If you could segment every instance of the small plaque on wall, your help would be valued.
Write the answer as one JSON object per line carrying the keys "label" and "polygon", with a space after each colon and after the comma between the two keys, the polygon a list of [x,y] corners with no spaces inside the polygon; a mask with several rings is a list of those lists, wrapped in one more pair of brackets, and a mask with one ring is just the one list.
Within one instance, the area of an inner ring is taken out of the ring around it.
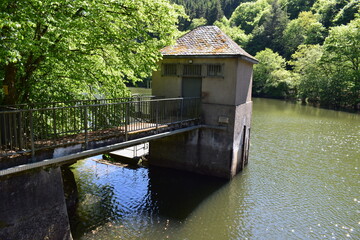
{"label": "small plaque on wall", "polygon": [[223,124],[228,124],[229,122],[229,118],[225,116],[219,116],[218,123]]}

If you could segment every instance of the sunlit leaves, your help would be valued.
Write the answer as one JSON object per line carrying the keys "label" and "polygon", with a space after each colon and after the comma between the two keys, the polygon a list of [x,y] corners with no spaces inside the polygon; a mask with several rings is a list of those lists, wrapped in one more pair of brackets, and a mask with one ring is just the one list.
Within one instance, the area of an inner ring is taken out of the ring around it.
{"label": "sunlit leaves", "polygon": [[337,107],[350,107],[357,108],[360,101],[360,74],[359,70],[360,50],[360,37],[359,32],[360,24],[359,17],[348,24],[331,28],[329,35],[326,39],[323,46],[315,45],[306,45],[300,46],[297,52],[291,57],[295,60],[291,62],[294,66],[294,71],[298,73],[300,78],[299,93],[302,98],[311,101],[315,101],[325,106]]}
{"label": "sunlit leaves", "polygon": [[265,16],[270,13],[271,7],[271,6],[267,0],[259,0],[252,2],[252,1],[241,3],[236,9],[233,13],[230,19],[231,24],[238,26],[247,33],[247,34],[252,32],[252,31],[257,25],[261,25],[264,20]]}
{"label": "sunlit leaves", "polygon": [[246,46],[246,45],[251,37],[250,33],[248,36],[241,28],[235,26],[231,26],[231,24],[229,20],[225,17],[224,17],[219,21],[217,21],[213,24],[217,26],[236,42],[239,45],[243,47]]}
{"label": "sunlit leaves", "polygon": [[300,12],[299,17],[289,22],[284,31],[284,35],[283,42],[285,50],[287,57],[294,53],[297,47],[302,44],[314,44],[322,42],[324,38],[325,32],[326,31],[322,24],[318,22],[317,18],[313,13],[309,12]]}
{"label": "sunlit leaves", "polygon": [[269,97],[282,98],[287,97],[292,87],[292,77],[290,72],[286,70],[286,61],[279,54],[274,52],[270,49],[266,49],[261,51],[256,54],[255,58],[259,60],[259,64],[254,66],[254,79],[253,88],[255,96],[264,96]]}
{"label": "sunlit leaves", "polygon": [[[111,97],[119,96],[124,93],[124,81],[137,81],[148,76],[156,67],[156,63],[161,57],[159,49],[172,43],[177,33],[177,28],[176,24],[179,16],[184,16],[183,9],[164,0],[124,0],[120,1],[108,0],[97,1],[79,0],[61,0],[57,1],[43,0],[31,0],[17,1],[5,0],[0,5],[0,36],[1,40],[0,61],[1,69],[11,62],[16,63],[17,75],[14,80],[19,94],[19,102],[32,100],[36,102],[40,98],[67,98],[71,96],[81,96],[95,94]],[[5,77],[6,72],[1,70],[0,80]]]}

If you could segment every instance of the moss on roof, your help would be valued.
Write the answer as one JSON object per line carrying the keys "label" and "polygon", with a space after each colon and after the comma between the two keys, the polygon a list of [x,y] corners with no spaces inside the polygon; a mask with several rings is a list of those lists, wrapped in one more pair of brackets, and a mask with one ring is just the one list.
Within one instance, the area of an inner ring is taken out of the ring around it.
{"label": "moss on roof", "polygon": [[162,49],[161,52],[164,56],[211,56],[213,55],[218,56],[223,55],[244,56],[256,61],[258,61],[239,46],[228,36],[217,27],[215,26],[200,26],[179,38],[174,46],[168,46]]}

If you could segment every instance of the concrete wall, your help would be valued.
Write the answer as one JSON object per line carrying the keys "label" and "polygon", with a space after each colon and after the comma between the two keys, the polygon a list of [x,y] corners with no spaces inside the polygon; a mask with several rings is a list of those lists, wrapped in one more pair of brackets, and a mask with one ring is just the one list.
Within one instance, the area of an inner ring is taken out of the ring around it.
{"label": "concrete wall", "polygon": [[235,105],[239,105],[251,101],[252,89],[253,68],[253,64],[250,63],[241,59],[238,60],[237,69],[237,73],[236,92]]}
{"label": "concrete wall", "polygon": [[40,239],[65,240],[72,239],[64,196],[60,167],[44,170],[31,171],[16,175],[12,175],[9,177],[4,177],[0,179],[0,239],[5,239],[27,240]]}
{"label": "concrete wall", "polygon": [[[229,106],[210,104],[203,104],[203,118],[205,122],[205,126],[198,130],[161,139],[150,142],[149,155],[149,163],[153,165],[184,170],[229,179],[235,176],[247,163],[247,155],[250,134],[249,133],[251,118],[252,102],[236,106]],[[230,121],[226,124],[218,124],[219,116],[227,116]]]}
{"label": "concrete wall", "polygon": [[235,113],[235,121],[233,131],[233,143],[232,150],[233,148],[232,161],[231,174],[233,176],[244,168],[244,167],[248,162],[248,157],[249,151],[251,122],[252,112],[252,102],[247,102],[247,103],[236,106]]}
{"label": "concrete wall", "polygon": [[157,166],[178,169],[224,178],[230,178],[229,170],[231,166],[230,157],[232,153],[227,143],[227,135],[220,130],[215,131],[212,129],[202,129],[175,135],[150,142],[149,159],[149,164]]}

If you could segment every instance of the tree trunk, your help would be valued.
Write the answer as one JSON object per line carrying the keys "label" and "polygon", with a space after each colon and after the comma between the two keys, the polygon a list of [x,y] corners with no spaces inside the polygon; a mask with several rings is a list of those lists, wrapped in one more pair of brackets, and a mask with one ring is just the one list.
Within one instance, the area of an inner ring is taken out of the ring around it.
{"label": "tree trunk", "polygon": [[4,100],[4,104],[7,105],[11,105],[16,104],[18,96],[16,86],[16,75],[17,71],[16,64],[14,63],[10,63],[5,66],[5,75],[3,84],[4,96],[5,94]]}

